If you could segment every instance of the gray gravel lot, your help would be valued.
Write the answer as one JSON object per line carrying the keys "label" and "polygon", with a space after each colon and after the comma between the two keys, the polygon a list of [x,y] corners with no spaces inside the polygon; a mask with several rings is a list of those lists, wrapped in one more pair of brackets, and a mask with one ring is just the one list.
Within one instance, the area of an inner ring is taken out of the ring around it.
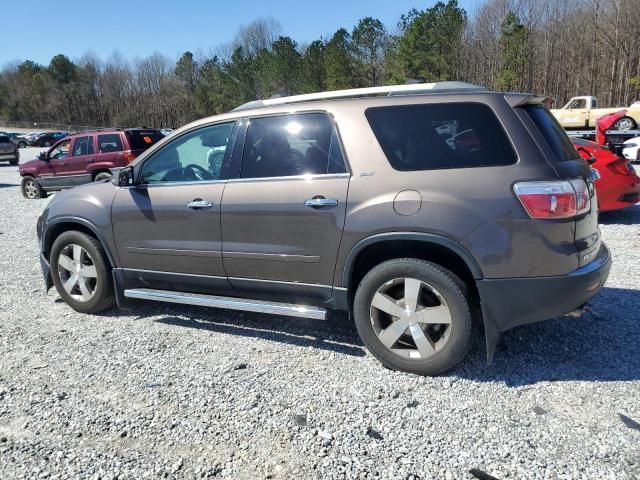
{"label": "gray gravel lot", "polygon": [[[640,206],[602,217],[603,236],[616,257],[607,287],[591,302],[590,311],[580,319],[559,319],[520,328],[503,337],[493,365],[485,365],[482,343],[478,341],[466,362],[447,377],[425,378],[384,370],[364,349],[351,325],[330,326],[323,322],[148,303],[128,312],[112,311],[102,315],[81,315],[68,308],[52,290],[45,297],[39,265],[35,223],[47,200],[27,201],[20,195],[17,168],[0,164],[0,453],[0,478],[182,478],[221,477],[243,479],[276,478],[330,478],[469,479],[484,472],[500,479],[639,479],[640,467]],[[34,157],[38,149],[21,150],[23,161]]]}

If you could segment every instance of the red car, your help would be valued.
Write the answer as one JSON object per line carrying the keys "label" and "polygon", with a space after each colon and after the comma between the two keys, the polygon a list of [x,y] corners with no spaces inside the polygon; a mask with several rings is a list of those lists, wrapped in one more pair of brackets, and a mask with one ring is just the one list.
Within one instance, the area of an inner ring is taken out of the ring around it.
{"label": "red car", "polygon": [[141,153],[164,137],[160,131],[155,129],[117,129],[77,132],[59,141],[46,152],[42,152],[38,158],[20,165],[19,172],[22,177],[22,192],[24,197],[30,199],[46,197],[47,192],[66,189],[82,184],[111,178],[111,169],[125,166],[133,160]]}
{"label": "red car", "polygon": [[600,178],[595,180],[595,184],[600,211],[609,211],[628,207],[640,202],[640,180],[629,160],[617,155],[607,147],[594,142],[578,138],[572,138],[573,143],[583,159],[593,161],[592,166],[600,173]]}

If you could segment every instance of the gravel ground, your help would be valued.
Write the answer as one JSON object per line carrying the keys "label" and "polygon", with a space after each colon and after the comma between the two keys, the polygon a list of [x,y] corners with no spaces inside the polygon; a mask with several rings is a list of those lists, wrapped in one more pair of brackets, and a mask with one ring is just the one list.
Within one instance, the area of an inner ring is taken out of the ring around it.
{"label": "gravel ground", "polygon": [[[352,326],[340,325],[331,329],[323,322],[148,303],[128,312],[112,311],[102,315],[81,315],[68,308],[53,291],[44,295],[34,225],[47,200],[27,201],[20,196],[17,167],[0,165],[0,478],[185,478],[222,477],[238,479],[323,478],[466,479],[479,478],[550,479],[639,479],[640,471],[640,205],[602,218],[603,235],[616,258],[607,287],[593,300],[588,313],[580,319],[560,319],[520,328],[504,335],[492,366],[485,365],[481,341],[476,343],[467,361],[445,378],[425,378],[384,370],[363,348]],[[34,157],[39,149],[22,150],[23,161]]]}

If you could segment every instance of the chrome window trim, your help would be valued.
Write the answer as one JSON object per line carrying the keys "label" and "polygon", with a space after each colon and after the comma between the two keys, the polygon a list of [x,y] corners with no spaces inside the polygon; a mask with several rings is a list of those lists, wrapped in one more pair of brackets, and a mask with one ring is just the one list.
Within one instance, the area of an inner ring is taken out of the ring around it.
{"label": "chrome window trim", "polygon": [[322,174],[302,175],[290,176],[268,177],[262,177],[242,178],[230,179],[226,182],[231,183],[254,182],[267,181],[280,181],[284,180],[288,181],[299,180],[304,180],[308,181],[315,180],[319,180],[337,178],[350,178],[352,173],[340,173],[338,174]]}

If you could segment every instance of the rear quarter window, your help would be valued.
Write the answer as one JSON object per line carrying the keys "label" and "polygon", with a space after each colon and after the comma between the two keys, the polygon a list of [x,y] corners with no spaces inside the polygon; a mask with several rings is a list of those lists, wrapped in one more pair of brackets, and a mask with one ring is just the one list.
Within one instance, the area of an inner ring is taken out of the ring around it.
{"label": "rear quarter window", "polygon": [[124,149],[123,147],[122,140],[119,133],[113,134],[104,134],[98,135],[98,147],[100,153],[109,153],[122,151]]}
{"label": "rear quarter window", "polygon": [[10,143],[11,141],[8,136],[0,136],[0,143]]}
{"label": "rear quarter window", "polygon": [[517,162],[517,156],[507,135],[494,113],[488,106],[477,103],[453,103],[379,107],[366,109],[365,115],[380,145],[393,168],[402,171],[416,171],[442,169],[469,168],[510,165]]}

